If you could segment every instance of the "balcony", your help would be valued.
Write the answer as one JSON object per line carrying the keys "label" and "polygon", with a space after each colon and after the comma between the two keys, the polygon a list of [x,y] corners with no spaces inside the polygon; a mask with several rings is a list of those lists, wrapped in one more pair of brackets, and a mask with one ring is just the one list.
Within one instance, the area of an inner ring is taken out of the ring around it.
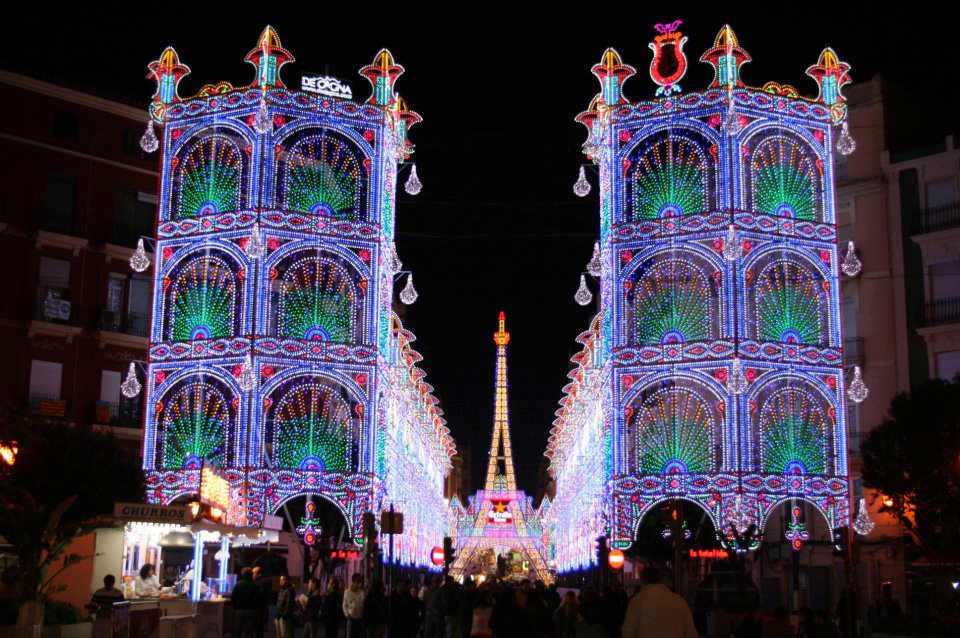
{"label": "balcony", "polygon": [[918,312],[917,320],[919,327],[929,327],[960,323],[960,297],[947,298],[934,300],[922,305]]}
{"label": "balcony", "polygon": [[100,314],[99,330],[129,335],[139,337],[146,337],[149,323],[149,316],[145,313],[128,312],[124,313],[113,310],[103,310]]}
{"label": "balcony", "polygon": [[64,324],[71,322],[72,308],[68,289],[48,286],[39,286],[37,293],[33,319],[39,321]]}
{"label": "balcony", "polygon": [[42,417],[55,418],[66,418],[69,414],[69,405],[67,400],[61,398],[57,395],[35,393],[29,394],[29,406],[32,412]]}
{"label": "balcony", "polygon": [[142,403],[141,397],[135,397],[131,399],[122,398],[117,402],[96,401],[94,405],[95,423],[103,425],[109,425],[116,428],[141,429]]}
{"label": "balcony", "polygon": [[844,340],[844,364],[847,366],[857,365],[863,367],[865,359],[864,342],[862,337],[849,338]]}
{"label": "balcony", "polygon": [[912,231],[915,234],[923,234],[937,232],[960,227],[960,202],[957,202],[921,210],[918,218],[913,220]]}

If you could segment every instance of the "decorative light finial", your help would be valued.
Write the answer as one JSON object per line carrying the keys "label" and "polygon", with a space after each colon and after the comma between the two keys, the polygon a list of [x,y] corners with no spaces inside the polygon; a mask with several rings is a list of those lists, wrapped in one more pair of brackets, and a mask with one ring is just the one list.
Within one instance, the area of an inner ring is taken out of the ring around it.
{"label": "decorative light finial", "polygon": [[869,390],[862,378],[861,370],[859,366],[854,366],[854,375],[847,391],[847,394],[850,400],[858,404],[864,401],[869,396]]}
{"label": "decorative light finial", "polygon": [[577,303],[582,306],[586,306],[593,300],[593,296],[586,284],[585,277],[582,273],[580,279],[580,283],[574,297]]}
{"label": "decorative light finial", "polygon": [[140,393],[142,387],[137,378],[135,362],[130,361],[126,377],[120,388],[124,397],[128,398],[132,398],[136,396]]}
{"label": "decorative light finial", "polygon": [[593,250],[592,256],[586,267],[589,274],[595,277],[599,277],[602,271],[602,265],[601,252],[599,242],[595,242]]}
{"label": "decorative light finial", "polygon": [[241,368],[240,374],[238,378],[238,383],[241,390],[245,392],[248,392],[254,389],[257,379],[252,362],[252,358],[250,354],[248,354]]}
{"label": "decorative light finial", "polygon": [[422,184],[418,177],[416,164],[411,164],[411,171],[404,185],[404,189],[407,194],[414,196],[420,193],[422,189]]}
{"label": "decorative light finial", "polygon": [[865,498],[859,498],[859,510],[853,524],[854,531],[861,536],[866,536],[870,534],[875,527],[875,523],[871,520],[866,503]]}
{"label": "decorative light finial", "polygon": [[674,93],[678,93],[682,90],[679,83],[687,71],[687,60],[682,48],[688,39],[678,29],[683,20],[676,20],[670,23],[654,25],[654,29],[659,33],[649,45],[650,49],[654,51],[654,57],[649,67],[650,77],[659,87],[656,92],[656,96],[668,96]]}
{"label": "decorative light finial", "polygon": [[727,379],[726,385],[728,392],[734,395],[741,395],[748,389],[748,380],[743,371],[741,362],[738,358],[734,360],[733,365]]}
{"label": "decorative light finial", "polygon": [[129,264],[132,270],[142,273],[150,267],[150,260],[146,253],[144,245],[144,241],[141,237],[137,243],[135,251],[129,260]]}
{"label": "decorative light finial", "polygon": [[730,224],[723,246],[722,251],[723,256],[729,261],[735,261],[742,255],[742,247],[738,238],[735,226]]}
{"label": "decorative light finial", "polygon": [[750,518],[744,507],[741,493],[735,496],[733,509],[730,517],[730,521],[737,533],[742,534],[749,528],[750,522]]}
{"label": "decorative light finial", "polygon": [[412,305],[418,298],[419,294],[414,287],[413,282],[413,276],[411,272],[408,276],[407,283],[400,293],[399,297],[402,303],[406,305]]}
{"label": "decorative light finial", "polygon": [[847,156],[853,153],[857,147],[857,143],[849,131],[849,122],[843,121],[841,128],[841,132],[837,139],[836,148],[837,152],[844,156]]}
{"label": "decorative light finial", "polygon": [[584,197],[590,193],[591,189],[591,183],[586,179],[585,170],[582,165],[579,170],[579,176],[573,187],[573,192],[579,197]]}
{"label": "decorative light finial", "polygon": [[147,153],[153,153],[159,148],[159,141],[156,134],[153,120],[149,119],[144,133],[140,139],[139,144],[142,150]]}
{"label": "decorative light finial", "polygon": [[848,242],[847,250],[840,268],[844,274],[850,277],[855,277],[861,272],[862,264],[855,252],[855,248],[853,240]]}

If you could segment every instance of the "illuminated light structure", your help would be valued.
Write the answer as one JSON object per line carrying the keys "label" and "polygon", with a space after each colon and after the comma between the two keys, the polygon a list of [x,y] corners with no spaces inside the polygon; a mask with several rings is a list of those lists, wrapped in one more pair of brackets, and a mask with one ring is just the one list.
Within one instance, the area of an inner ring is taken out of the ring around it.
{"label": "illuminated light structure", "polygon": [[662,88],[654,100],[629,102],[622,93],[623,82],[636,72],[611,48],[594,68],[602,89],[578,119],[590,132],[583,151],[600,167],[600,311],[582,342],[547,448],[557,492],[548,516],[560,573],[593,565],[593,538],[608,531],[612,547],[629,547],[645,514],[666,499],[684,499],[702,507],[727,545],[733,546],[733,527],[763,529],[774,509],[783,504],[791,512],[798,501],[810,502],[832,528],[850,523],[849,485],[840,308],[840,266],[834,207],[833,155],[835,138],[847,114],[841,88],[850,81],[847,66],[828,48],[807,72],[821,88],[816,99],[802,98],[793,87],[771,83],[758,90],[744,86],[740,70],[751,59],[727,26],[700,60],[714,66],[715,78],[706,90],[671,95],[680,80],[657,66],[672,55],[676,69],[683,39],[675,24],[659,25],[651,76]]}
{"label": "illuminated light structure", "polygon": [[176,87],[189,70],[169,47],[149,69],[158,86],[149,113],[162,130],[161,182],[144,432],[143,459],[150,502],[168,503],[196,491],[204,461],[219,464],[231,488],[231,523],[255,526],[293,496],[305,495],[327,499],[343,513],[352,539],[360,541],[362,513],[391,505],[407,514],[407,529],[398,554],[408,564],[429,564],[431,546],[448,531],[450,515],[441,492],[454,446],[410,344],[413,339],[392,312],[395,277],[389,263],[394,239],[397,166],[414,151],[406,132],[420,119],[396,93],[393,85],[403,70],[385,49],[361,73],[373,85],[373,94],[365,103],[288,89],[280,78],[281,67],[294,59],[269,26],[245,59],[257,69],[251,86],[235,87],[225,82],[205,85],[195,97],[181,99]]}
{"label": "illuminated light structure", "polygon": [[500,311],[497,332],[492,336],[497,347],[495,380],[494,424],[484,489],[471,496],[465,508],[455,499],[452,505],[456,527],[455,543],[458,549],[449,573],[456,578],[465,574],[485,550],[492,549],[498,553],[512,549],[520,552],[537,578],[549,583],[553,579],[548,567],[550,540],[542,521],[550,506],[549,499],[545,497],[539,508],[533,508],[532,498],[517,488],[510,440],[507,352],[511,334],[505,330],[505,313]]}

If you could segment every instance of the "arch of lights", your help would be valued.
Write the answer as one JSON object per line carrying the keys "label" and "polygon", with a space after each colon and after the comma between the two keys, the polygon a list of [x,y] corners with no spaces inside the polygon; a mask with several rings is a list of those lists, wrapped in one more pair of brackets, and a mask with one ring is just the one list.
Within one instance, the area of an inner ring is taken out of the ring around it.
{"label": "arch of lights", "polygon": [[406,533],[397,541],[397,559],[407,564],[430,565],[430,550],[450,528],[449,509],[443,501],[443,482],[455,447],[411,343],[414,339],[391,311],[394,291],[393,244],[397,167],[414,152],[406,131],[420,120],[395,91],[394,83],[404,71],[384,49],[360,73],[373,85],[373,94],[364,103],[289,89],[280,80],[279,67],[293,59],[269,26],[245,59],[257,69],[251,86],[235,87],[226,82],[204,85],[196,96],[181,99],[176,88],[189,70],[170,47],[149,68],[158,87],[150,108],[153,125],[162,125],[160,196],[155,238],[154,293],[145,398],[144,461],[150,502],[164,503],[197,489],[203,462],[220,464],[231,487],[232,523],[256,526],[294,495],[313,494],[329,499],[344,513],[353,540],[360,541],[362,513],[392,506],[406,514]]}
{"label": "arch of lights", "polygon": [[[701,59],[715,68],[715,78],[706,90],[682,92],[677,84],[683,74],[667,77],[659,71],[686,67],[679,22],[658,26],[650,75],[659,86],[656,99],[631,102],[622,95],[623,82],[637,72],[609,48],[594,69],[602,90],[576,119],[589,129],[583,152],[600,168],[599,313],[585,334],[546,449],[557,491],[549,514],[558,572],[576,570],[595,562],[594,537],[609,534],[612,547],[629,547],[646,512],[664,499],[683,498],[702,506],[725,542],[734,545],[734,529],[754,524],[762,530],[771,510],[782,502],[802,500],[812,504],[833,528],[850,522],[843,356],[840,323],[840,266],[834,207],[833,152],[847,112],[841,88],[850,81],[848,67],[828,48],[807,71],[820,88],[817,98],[803,98],[793,87],[770,82],[758,89],[743,85],[739,68],[751,59],[728,26]],[[675,56],[676,65],[663,66],[662,56]]]}

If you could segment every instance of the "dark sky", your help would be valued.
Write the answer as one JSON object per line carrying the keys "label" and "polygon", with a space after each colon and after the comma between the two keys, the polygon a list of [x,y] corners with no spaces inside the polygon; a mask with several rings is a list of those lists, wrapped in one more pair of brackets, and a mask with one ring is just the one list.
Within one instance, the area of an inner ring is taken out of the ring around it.
{"label": "dark sky", "polygon": [[682,18],[690,70],[681,85],[687,90],[703,89],[712,77],[710,68],[696,61],[727,21],[755,60],[743,69],[744,81],[757,87],[770,80],[793,84],[803,93],[814,94],[816,85],[803,73],[827,44],[852,65],[855,82],[882,71],[927,99],[956,100],[958,51],[951,20],[909,2],[912,12],[892,13],[879,5],[805,4],[803,9],[781,15],[769,7],[788,3],[749,4],[758,9],[725,14],[687,8],[664,14],[597,4],[572,12],[554,6],[528,20],[489,4],[464,4],[456,11],[430,12],[428,3],[391,3],[387,9],[369,7],[361,16],[324,14],[320,2],[301,12],[271,8],[273,3],[245,3],[233,11],[219,1],[216,9],[191,13],[192,2],[172,7],[143,3],[101,7],[102,16],[79,12],[8,17],[0,65],[144,105],[144,116],[153,85],[145,79],[146,65],[171,44],[193,72],[181,85],[181,95],[190,95],[203,84],[224,80],[246,85],[254,70],[242,61],[266,23],[272,24],[298,61],[283,68],[287,85],[297,86],[300,72],[328,72],[351,82],[357,99],[368,96],[367,83],[355,73],[386,45],[407,70],[396,88],[425,119],[410,132],[423,190],[416,198],[398,192],[398,250],[406,268],[413,269],[420,298],[407,312],[407,326],[419,336],[415,345],[457,440],[473,445],[474,488],[483,474],[491,429],[494,348],[491,337],[499,310],[505,310],[513,339],[510,346],[511,419],[517,470],[523,487],[533,492],[536,475],[579,332],[585,329],[594,310],[576,305],[572,297],[595,240],[598,226],[596,188],[585,200],[574,197],[571,187],[583,158],[579,151],[586,131],[572,120],[599,90],[589,69],[611,45],[639,72],[626,83],[625,94],[632,100],[651,98],[656,88],[647,76],[654,23]]}

